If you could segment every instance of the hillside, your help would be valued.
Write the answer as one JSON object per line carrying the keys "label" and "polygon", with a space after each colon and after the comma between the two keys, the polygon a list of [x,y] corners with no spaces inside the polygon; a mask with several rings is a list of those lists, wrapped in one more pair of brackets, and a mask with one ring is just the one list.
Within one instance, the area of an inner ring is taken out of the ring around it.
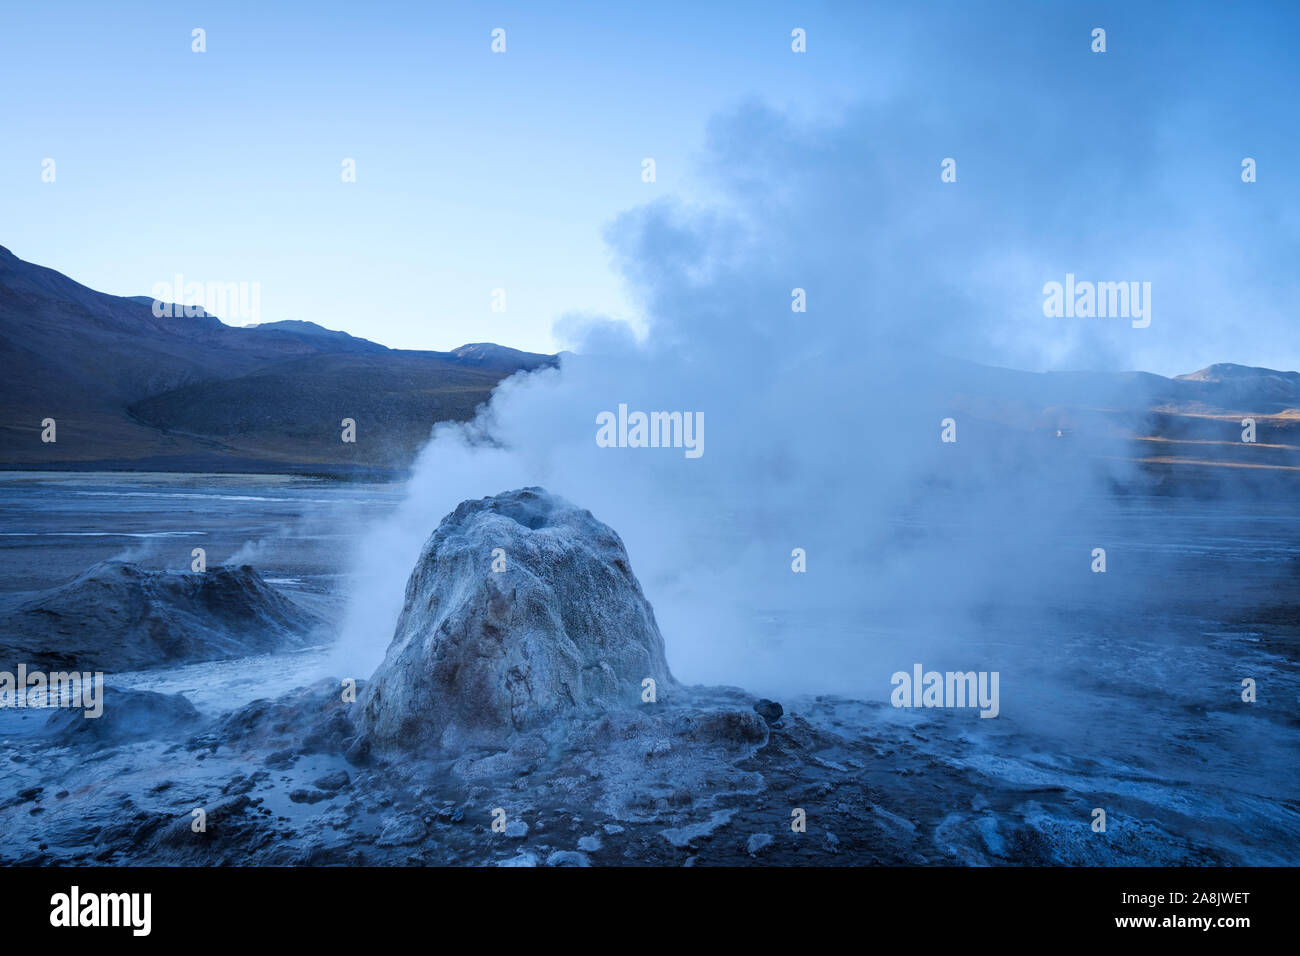
{"label": "hillside", "polygon": [[[192,318],[155,317],[148,297],[118,297],[96,292],[50,269],[27,263],[0,246],[0,362],[6,371],[0,390],[0,468],[45,468],[394,474],[407,467],[437,421],[468,421],[502,378],[558,363],[560,359],[486,343],[468,344],[448,352],[397,350],[307,321],[287,320],[234,328],[207,314]],[[1025,372],[930,356],[914,372],[935,380],[942,406],[963,417],[970,450],[993,444],[1005,450],[1025,441],[1048,457],[1074,449],[1137,461],[1158,487],[1181,483],[1212,484],[1230,474],[1260,482],[1300,473],[1300,374],[1224,363],[1172,378],[1141,372]],[[41,442],[41,421],[56,419],[58,443]],[[1256,442],[1242,442],[1242,418],[1256,419]],[[356,443],[341,441],[343,419],[356,422]],[[1108,440],[1103,451],[1087,439]]]}
{"label": "hillside", "polygon": [[[225,326],[216,316],[156,317],[149,297],[120,297],[97,292],[51,269],[27,263],[0,246],[0,366],[6,371],[0,389],[0,468],[117,468],[149,470],[384,472],[405,467],[435,421],[469,419],[499,381],[516,372],[554,364],[555,358],[480,342],[447,353],[396,350],[306,321],[279,321],[244,327]],[[357,443],[347,445],[340,440],[342,418],[357,420]],[[50,417],[57,422],[57,442],[41,442],[41,422]]]}

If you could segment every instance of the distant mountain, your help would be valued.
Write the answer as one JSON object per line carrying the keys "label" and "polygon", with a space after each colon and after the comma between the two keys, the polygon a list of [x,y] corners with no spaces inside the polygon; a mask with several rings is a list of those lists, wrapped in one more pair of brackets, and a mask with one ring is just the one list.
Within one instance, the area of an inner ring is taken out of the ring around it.
{"label": "distant mountain", "polygon": [[[557,358],[486,344],[468,345],[449,353],[396,350],[306,321],[276,321],[249,327],[230,327],[208,313],[193,317],[155,316],[151,298],[111,296],[91,289],[55,271],[22,260],[0,246],[0,467],[61,467],[247,471],[313,470],[342,472],[399,469],[408,464],[436,421],[469,419],[499,381],[516,372],[555,364]],[[343,418],[357,421],[357,443],[340,441]],[[41,442],[42,420],[55,419],[57,442]]]}
{"label": "distant mountain", "polygon": [[[1110,439],[1113,451],[1138,464],[1157,490],[1201,486],[1207,489],[1222,482],[1247,480],[1261,487],[1280,480],[1288,487],[1300,477],[1300,374],[1224,363],[1172,379],[1149,373],[1054,372],[1036,373],[983,367],[946,359],[942,374],[953,399],[952,407],[1002,442],[1038,435],[1082,447],[1087,439]],[[1244,440],[1247,418],[1254,423],[1253,441]]]}
{"label": "distant mountain", "polygon": [[464,345],[447,353],[457,363],[478,368],[512,372],[518,369],[532,369],[554,363],[554,356],[545,356],[525,352],[489,343],[478,343]]}
{"label": "distant mountain", "polygon": [[1193,373],[1176,377],[1176,381],[1200,384],[1201,390],[1197,394],[1204,400],[1215,403],[1220,407],[1263,409],[1262,402],[1274,411],[1300,408],[1300,373],[1223,363],[1212,365]]}
{"label": "distant mountain", "polygon": [[1245,366],[1231,363],[1222,363],[1212,365],[1193,373],[1174,377],[1179,381],[1220,382],[1248,382],[1257,383],[1265,381],[1284,382],[1294,395],[1300,387],[1300,372],[1289,371],[1283,372],[1265,368]]}
{"label": "distant mountain", "polygon": [[[505,376],[558,364],[560,357],[524,352],[489,343],[474,343],[446,352],[397,350],[307,321],[287,320],[234,328],[207,314],[184,318],[156,317],[148,297],[118,297],[96,292],[53,270],[24,262],[0,246],[0,468],[115,468],[145,470],[361,473],[399,471],[408,465],[436,422],[469,420]],[[1300,373],[1221,363],[1174,379],[1143,372],[1023,372],[933,356],[914,370],[965,423],[963,448],[1002,448],[1008,461],[1018,442],[1053,456],[1065,445],[1083,450],[1089,437],[1107,440],[1106,456],[1129,457],[1161,482],[1208,481],[1206,475],[1254,475],[1266,480],[1300,477]],[[57,421],[57,443],[41,442],[41,421]],[[809,375],[824,374],[834,357],[810,359]],[[355,421],[356,443],[341,442],[343,419]],[[1242,441],[1245,418],[1256,422],[1256,442]]]}
{"label": "distant mountain", "polygon": [[387,352],[392,351],[385,346],[338,331],[327,329],[313,322],[298,320],[282,320],[268,323],[251,324],[243,327],[259,330],[261,334],[294,339],[325,351],[358,352]]}

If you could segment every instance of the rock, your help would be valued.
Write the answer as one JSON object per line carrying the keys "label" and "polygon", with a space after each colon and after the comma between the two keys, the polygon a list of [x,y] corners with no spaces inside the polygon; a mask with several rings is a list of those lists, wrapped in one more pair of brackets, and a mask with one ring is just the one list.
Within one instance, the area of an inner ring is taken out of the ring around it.
{"label": "rock", "polygon": [[0,656],[53,670],[114,671],[146,669],[180,661],[220,660],[308,645],[310,636],[322,626],[320,619],[291,602],[249,566],[210,568],[204,573],[148,570],[129,562],[111,560],[96,564],[68,583],[48,590],[18,607],[0,623]]}
{"label": "rock", "polygon": [[222,789],[222,793],[226,795],[235,794],[244,794],[250,792],[255,785],[255,781],[251,777],[247,777],[241,774],[231,779]]}
{"label": "rock", "polygon": [[298,755],[294,749],[290,748],[286,748],[274,752],[267,756],[264,761],[265,765],[274,769],[287,769],[298,759]]}
{"label": "rock", "polygon": [[319,720],[306,735],[303,740],[303,749],[309,752],[332,753],[343,753],[349,745],[344,742],[350,740],[355,732],[352,722],[344,711],[337,709]]}
{"label": "rock", "polygon": [[313,782],[313,786],[325,791],[335,792],[350,785],[350,777],[346,771],[341,770],[322,776]]}
{"label": "rock", "polygon": [[735,811],[731,810],[720,810],[712,813],[708,820],[667,829],[660,831],[661,835],[676,847],[688,847],[694,841],[711,836],[715,830],[728,824]]}
{"label": "rock", "polygon": [[306,686],[295,688],[274,700],[262,699],[255,700],[219,718],[206,733],[195,739],[199,745],[215,748],[237,746],[275,752],[266,761],[268,766],[279,768],[287,766],[303,753],[318,752],[342,752],[344,741],[356,733],[348,715],[352,706],[341,701],[336,680],[325,678]]}
{"label": "rock", "polygon": [[45,723],[45,730],[57,744],[66,745],[89,743],[115,745],[138,740],[169,737],[186,733],[201,719],[198,712],[183,694],[168,694],[111,687],[103,687],[102,712],[97,718],[87,717],[82,709],[61,708],[54,711]]}
{"label": "rock", "polygon": [[[676,685],[665,660],[663,640],[618,535],[585,511],[537,487],[460,504],[427,541],[406,587],[405,604],[383,663],[365,687],[359,724],[377,747],[419,749],[475,745],[500,747],[512,734],[584,708],[636,707],[644,678],[654,678],[660,695]],[[504,549],[506,571],[493,572],[493,550]]]}
{"label": "rock", "polygon": [[601,849],[603,844],[598,835],[582,836],[578,841],[578,849],[585,852],[590,853],[596,852]]}
{"label": "rock", "polygon": [[300,803],[313,804],[328,798],[330,796],[322,791],[299,788],[294,790],[289,793],[289,798],[291,802]]}
{"label": "rock", "polygon": [[[208,808],[204,822],[205,828],[197,833],[193,830],[195,819],[189,811],[178,815],[137,815],[135,824],[129,828],[131,842],[141,843],[148,834],[157,833],[158,843],[174,848],[189,847],[225,837],[236,839],[251,828],[243,823],[244,812],[252,805],[248,796],[240,795]],[[107,832],[113,828],[105,828],[97,838],[97,842],[104,842]]]}
{"label": "rock", "polygon": [[546,865],[550,867],[590,867],[590,861],[584,853],[573,851],[561,851],[553,851],[546,859]]}
{"label": "rock", "polygon": [[344,759],[353,766],[363,767],[371,763],[371,746],[369,738],[364,735],[357,735],[347,745],[344,752]]}
{"label": "rock", "polygon": [[495,778],[507,778],[514,779],[526,775],[535,764],[531,758],[507,751],[503,751],[485,756],[474,754],[463,757],[453,765],[454,772],[463,779],[470,781],[477,781]]}
{"label": "rock", "polygon": [[747,842],[746,851],[750,856],[756,856],[773,842],[773,838],[770,834],[762,833],[757,833],[750,836]]}
{"label": "rock", "polygon": [[754,713],[741,710],[720,710],[705,712],[690,720],[692,738],[699,743],[734,747],[739,746],[760,746],[766,743],[769,736],[767,723]]}
{"label": "rock", "polygon": [[525,821],[519,820],[511,820],[507,824],[504,830],[504,835],[509,838],[520,839],[524,838],[529,831],[529,826]]}
{"label": "rock", "polygon": [[784,711],[782,705],[777,702],[765,698],[761,698],[758,702],[753,705],[753,709],[764,719],[769,726],[774,724],[782,718]]}
{"label": "rock", "polygon": [[387,847],[411,845],[418,843],[424,838],[427,829],[422,819],[418,816],[407,814],[391,818],[386,822],[375,844],[381,847]]}
{"label": "rock", "polygon": [[348,813],[342,809],[336,810],[322,814],[319,818],[319,822],[321,826],[337,830],[345,829],[349,824],[351,819]]}
{"label": "rock", "polygon": [[538,859],[536,855],[530,852],[522,851],[516,856],[509,859],[497,862],[495,866],[502,867],[536,867],[538,864]]}

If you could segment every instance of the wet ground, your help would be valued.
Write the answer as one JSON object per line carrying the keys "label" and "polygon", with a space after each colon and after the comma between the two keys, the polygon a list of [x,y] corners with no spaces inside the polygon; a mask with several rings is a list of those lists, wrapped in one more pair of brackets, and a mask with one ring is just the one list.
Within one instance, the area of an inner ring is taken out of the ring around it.
{"label": "wet ground", "polygon": [[[447,755],[360,754],[327,648],[108,676],[110,686],[186,696],[199,715],[142,740],[85,744],[49,735],[46,711],[0,710],[0,859],[7,864],[94,860],[117,863],[666,864],[1295,864],[1300,861],[1300,586],[1300,507],[1256,502],[1248,511],[1176,499],[1134,499],[1069,546],[1104,539],[1138,571],[1093,602],[1003,604],[983,609],[964,638],[1001,669],[1001,713],[985,720],[974,711],[890,707],[888,674],[916,660],[940,668],[967,664],[931,655],[907,620],[829,612],[820,622],[777,607],[755,612],[755,631],[777,649],[814,631],[837,674],[828,692],[783,695],[784,716],[772,726],[754,713],[755,692],[697,689],[623,715],[590,715],[513,740],[504,750]],[[148,567],[187,567],[192,547],[204,546],[215,564],[239,552],[288,595],[325,614],[338,612],[351,544],[400,500],[401,489],[298,478],[1,475],[0,480],[0,600],[13,601],[123,552]],[[1242,677],[1256,681],[1258,700],[1241,701]],[[205,808],[207,831],[191,829],[195,808]],[[1093,831],[1094,810],[1106,810],[1106,832]]]}

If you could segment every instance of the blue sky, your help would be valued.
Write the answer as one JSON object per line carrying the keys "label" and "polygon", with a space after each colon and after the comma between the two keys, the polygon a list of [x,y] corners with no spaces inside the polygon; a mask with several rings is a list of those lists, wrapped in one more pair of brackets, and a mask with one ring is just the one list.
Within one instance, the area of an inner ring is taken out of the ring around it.
{"label": "blue sky", "polygon": [[[399,347],[443,349],[487,339],[535,351],[559,348],[551,325],[568,313],[596,313],[640,323],[647,291],[623,280],[608,239],[621,212],[661,199],[692,207],[732,201],[747,176],[753,191],[778,193],[808,156],[763,152],[774,143],[735,116],[778,116],[842,153],[832,168],[852,178],[863,141],[877,154],[861,163],[861,176],[887,171],[907,201],[890,221],[860,220],[886,235],[914,210],[936,256],[952,258],[951,295],[942,305],[901,294],[897,308],[952,308],[974,332],[952,348],[980,360],[1030,367],[1137,366],[1172,375],[1217,360],[1300,368],[1300,336],[1294,335],[1298,239],[1296,139],[1298,8],[1291,4],[907,4],[772,4],[82,3],[6,4],[0,47],[0,244],[108,293],[143,294],[180,271],[189,280],[260,282],[262,319],[305,318]],[[1146,336],[1054,330],[1033,314],[1043,282],[1065,275],[1154,281],[1156,318]],[[930,190],[963,190],[950,227]],[[939,159],[958,158],[958,184],[938,184]],[[1258,160],[1259,182],[1240,183],[1241,157]],[[807,29],[808,53],[790,52],[791,28]],[[1108,52],[1090,52],[1092,27],[1107,28]],[[828,133],[857,117],[867,126],[861,137]],[[207,30],[207,53],[191,53],[191,28]],[[356,158],[357,183],[340,182],[342,159]],[[490,52],[494,27],[507,30],[507,53]],[[57,182],[40,182],[43,158],[56,159]],[[656,159],[657,182],[641,182],[642,158]],[[507,312],[491,311],[492,289],[506,289]]]}

